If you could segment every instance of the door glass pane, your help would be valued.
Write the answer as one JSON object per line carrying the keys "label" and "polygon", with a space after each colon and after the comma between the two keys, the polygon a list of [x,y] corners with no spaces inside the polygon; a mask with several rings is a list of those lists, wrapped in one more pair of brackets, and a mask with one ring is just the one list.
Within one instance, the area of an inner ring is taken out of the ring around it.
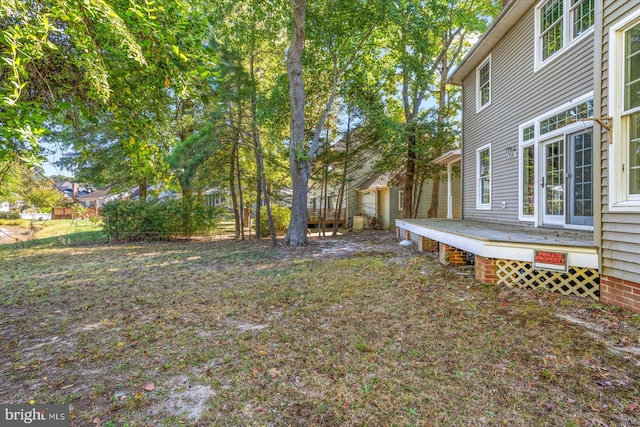
{"label": "door glass pane", "polygon": [[571,138],[573,145],[573,168],[572,173],[573,181],[572,202],[572,209],[571,216],[589,217],[593,216],[592,159],[592,132],[575,135]]}
{"label": "door glass pane", "polygon": [[535,185],[535,177],[534,146],[529,146],[524,148],[523,149],[523,184],[522,193],[523,197],[522,204],[522,215],[535,215],[534,205]]}
{"label": "door glass pane", "polygon": [[547,215],[564,215],[564,145],[562,141],[557,141],[546,145],[545,150],[546,166],[545,183],[545,190],[546,202],[545,211]]}

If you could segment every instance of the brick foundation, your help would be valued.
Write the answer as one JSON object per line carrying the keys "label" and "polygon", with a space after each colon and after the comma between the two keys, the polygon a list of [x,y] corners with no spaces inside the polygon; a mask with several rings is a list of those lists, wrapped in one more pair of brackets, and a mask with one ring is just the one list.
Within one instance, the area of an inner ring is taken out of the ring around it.
{"label": "brick foundation", "polygon": [[493,284],[498,284],[497,268],[496,264],[495,259],[486,258],[475,255],[475,279],[480,282],[484,283]]}
{"label": "brick foundation", "polygon": [[421,252],[438,252],[439,250],[439,245],[437,241],[430,239],[425,237],[419,236],[418,245],[418,250]]}
{"label": "brick foundation", "polygon": [[637,313],[640,313],[640,284],[613,277],[601,275],[600,278],[600,294],[602,302],[618,306]]}
{"label": "brick foundation", "polygon": [[439,259],[440,263],[447,265],[458,266],[467,265],[466,256],[466,252],[457,248],[450,246],[440,242],[439,245]]}

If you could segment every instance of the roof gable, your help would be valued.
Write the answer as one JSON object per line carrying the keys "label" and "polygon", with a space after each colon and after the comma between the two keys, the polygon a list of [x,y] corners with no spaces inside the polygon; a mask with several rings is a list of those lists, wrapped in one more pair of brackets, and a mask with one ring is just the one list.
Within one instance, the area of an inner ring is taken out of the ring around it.
{"label": "roof gable", "polygon": [[507,4],[488,29],[476,43],[449,77],[449,82],[453,84],[461,84],[463,79],[476,70],[476,68],[489,54],[499,41],[501,41],[509,31],[539,0],[512,0]]}

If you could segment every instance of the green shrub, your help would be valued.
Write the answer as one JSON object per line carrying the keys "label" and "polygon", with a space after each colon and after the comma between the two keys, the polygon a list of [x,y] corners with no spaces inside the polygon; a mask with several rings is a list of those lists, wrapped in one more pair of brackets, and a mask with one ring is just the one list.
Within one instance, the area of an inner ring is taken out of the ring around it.
{"label": "green shrub", "polygon": [[19,210],[15,209],[17,210],[12,210],[8,212],[6,212],[0,213],[0,219],[13,220],[17,220],[20,218],[20,214]]}
{"label": "green shrub", "polygon": [[219,223],[220,213],[219,209],[205,206],[202,199],[198,197],[191,196],[178,200],[168,200],[159,202],[117,201],[105,205],[102,211],[103,219],[103,227],[111,241],[137,241],[166,240],[181,237],[191,237],[197,235],[210,235],[217,227]]}
{"label": "green shrub", "polygon": [[[288,208],[277,205],[271,205],[272,215],[273,217],[276,234],[282,234],[286,233],[290,220],[291,212]],[[266,237],[270,235],[270,231],[266,207],[263,206],[260,211],[260,233],[262,237]]]}

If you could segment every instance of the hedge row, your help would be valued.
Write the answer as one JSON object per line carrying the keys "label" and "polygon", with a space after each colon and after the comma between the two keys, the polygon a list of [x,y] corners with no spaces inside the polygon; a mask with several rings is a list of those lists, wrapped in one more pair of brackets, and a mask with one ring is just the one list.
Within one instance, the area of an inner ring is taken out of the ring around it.
{"label": "hedge row", "polygon": [[184,237],[211,235],[219,225],[222,211],[218,208],[206,206],[201,198],[195,196],[191,196],[176,200],[167,200],[158,202],[118,201],[108,203],[102,210],[104,229],[108,236],[110,241],[142,241],[167,240]]}

